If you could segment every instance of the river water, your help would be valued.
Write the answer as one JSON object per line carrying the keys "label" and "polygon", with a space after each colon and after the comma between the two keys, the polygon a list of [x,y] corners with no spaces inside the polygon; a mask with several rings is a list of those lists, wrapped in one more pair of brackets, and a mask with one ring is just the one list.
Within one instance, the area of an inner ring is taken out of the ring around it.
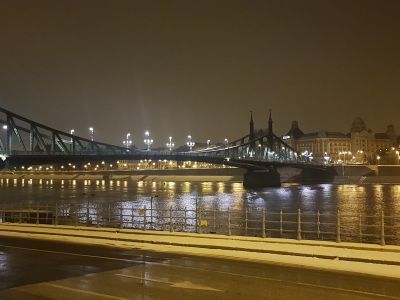
{"label": "river water", "polygon": [[[400,185],[337,185],[329,184],[309,185],[285,184],[279,188],[268,188],[257,190],[246,190],[240,182],[154,182],[123,180],[57,180],[35,179],[0,179],[0,207],[15,207],[24,208],[39,205],[89,205],[94,206],[98,205],[138,209],[143,207],[168,210],[171,206],[175,209],[199,210],[220,212],[230,210],[233,214],[230,221],[235,234],[243,234],[245,219],[249,219],[247,235],[260,235],[261,224],[257,225],[255,230],[251,231],[250,219],[261,221],[263,208],[269,221],[267,231],[267,236],[283,235],[279,230],[279,214],[281,209],[288,223],[296,221],[298,209],[303,213],[310,213],[309,221],[317,223],[317,211],[323,216],[336,215],[338,207],[340,209],[342,221],[342,234],[345,239],[362,241],[379,240],[382,210],[385,216],[385,233],[390,243],[400,243],[400,208]],[[214,224],[210,219],[204,229],[205,231],[223,233],[227,230],[222,228],[227,221],[226,215],[214,215]],[[307,216],[301,217],[304,224],[303,234],[306,234]],[[325,231],[335,232],[332,226]],[[326,223],[337,221],[326,219]],[[314,223],[311,230],[317,230]],[[370,233],[378,236],[369,237]],[[364,228],[360,231],[361,222]],[[209,212],[207,218],[212,218]],[[326,234],[325,239],[331,239]],[[216,219],[220,226],[216,226]],[[276,229],[269,232],[268,229]],[[249,216],[245,215],[248,210]]]}

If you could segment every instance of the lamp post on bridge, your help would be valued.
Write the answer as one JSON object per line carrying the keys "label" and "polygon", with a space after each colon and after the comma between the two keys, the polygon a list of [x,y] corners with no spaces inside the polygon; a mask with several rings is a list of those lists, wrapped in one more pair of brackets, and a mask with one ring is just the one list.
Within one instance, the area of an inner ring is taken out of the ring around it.
{"label": "lamp post on bridge", "polygon": [[172,141],[172,137],[170,135],[169,140],[166,144],[166,145],[169,149],[170,152],[173,150],[171,149],[175,147],[175,143]]}
{"label": "lamp post on bridge", "polygon": [[190,135],[188,135],[187,140],[188,138],[186,145],[189,147],[190,151],[190,153],[195,145],[195,143],[192,139],[192,136]]}
{"label": "lamp post on bridge", "polygon": [[[0,150],[4,148],[5,153],[6,152],[8,147],[3,145],[1,141],[1,138],[0,141]],[[3,130],[6,131],[7,134],[8,128],[8,127],[5,123],[2,127]],[[4,162],[5,158],[6,157],[1,157]],[[8,140],[8,138],[6,142],[7,144]]]}
{"label": "lamp post on bridge", "polygon": [[147,147],[147,151],[150,151],[150,148],[154,141],[152,141],[154,140],[150,138],[150,133],[147,129],[147,131],[145,131],[145,135],[144,142]]}
{"label": "lamp post on bridge", "polygon": [[89,127],[89,132],[90,140],[93,141],[94,141],[94,128],[93,127]]}
{"label": "lamp post on bridge", "polygon": [[130,147],[134,144],[133,143],[132,139],[130,139],[131,133],[127,133],[126,135],[126,139],[124,140],[123,141],[123,145],[126,146],[127,149],[132,148]]}
{"label": "lamp post on bridge", "polygon": [[207,148],[211,148],[210,147],[211,140],[209,138],[207,141]]}
{"label": "lamp post on bridge", "polygon": [[229,148],[228,147],[229,142],[227,138],[224,139],[224,144],[225,148]]}
{"label": "lamp post on bridge", "polygon": [[[70,143],[71,145],[70,148],[71,153],[73,150],[73,139],[71,136]],[[71,135],[74,135],[75,134],[75,130],[73,129],[71,129],[70,132]]]}

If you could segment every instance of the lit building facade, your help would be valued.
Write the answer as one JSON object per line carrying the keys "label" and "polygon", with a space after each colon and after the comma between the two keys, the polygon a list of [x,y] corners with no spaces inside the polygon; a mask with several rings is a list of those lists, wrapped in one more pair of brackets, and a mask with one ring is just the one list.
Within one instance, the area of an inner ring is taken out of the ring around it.
{"label": "lit building facade", "polygon": [[388,125],[386,132],[382,133],[375,133],[366,127],[365,122],[360,118],[356,118],[353,122],[349,133],[332,132],[326,131],[321,131],[309,133],[305,133],[300,129],[297,121],[293,121],[292,125],[287,134],[282,137],[284,141],[294,148],[297,152],[311,154],[312,157],[318,160],[328,160],[332,162],[357,163],[375,162],[380,159],[378,153],[393,148],[399,148],[400,137],[397,136],[393,125]]}

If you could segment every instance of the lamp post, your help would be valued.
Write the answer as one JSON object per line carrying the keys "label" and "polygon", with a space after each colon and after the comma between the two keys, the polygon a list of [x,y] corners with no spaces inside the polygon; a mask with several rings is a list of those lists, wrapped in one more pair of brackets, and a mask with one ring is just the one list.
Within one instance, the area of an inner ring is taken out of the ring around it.
{"label": "lamp post", "polygon": [[187,145],[189,147],[190,151],[190,153],[195,145],[195,143],[192,139],[192,136],[190,135],[188,135],[187,140],[186,146]]}
{"label": "lamp post", "polygon": [[150,133],[147,129],[147,131],[145,131],[145,135],[144,142],[147,147],[147,151],[150,151],[150,148],[154,141],[152,141],[154,140],[150,138]]}
{"label": "lamp post", "polygon": [[126,134],[126,138],[123,142],[123,145],[126,146],[127,150],[128,149],[132,146],[133,142],[132,139],[130,139],[131,134],[129,133]]}
{"label": "lamp post", "polygon": [[211,147],[210,146],[210,142],[211,142],[209,138],[207,141],[207,148]]}
{"label": "lamp post", "polygon": [[[73,139],[71,136],[70,142],[71,146],[70,144],[70,151],[72,152],[74,148],[73,145]],[[71,135],[74,135],[75,134],[75,130],[73,129],[71,129],[70,132]]]}
{"label": "lamp post", "polygon": [[168,147],[170,152],[172,151],[172,148],[176,147],[175,146],[174,141],[173,143],[172,138],[170,135],[169,140],[166,144],[167,148]]}
{"label": "lamp post", "polygon": [[89,132],[90,140],[93,141],[94,141],[94,128],[93,127],[89,127]]}
{"label": "lamp post", "polygon": [[[5,146],[2,144],[1,137],[0,140],[0,150],[4,149],[4,151],[7,151],[8,146]],[[2,129],[7,132],[8,128],[9,127],[5,124],[3,124]],[[4,156],[3,156],[1,158],[4,162],[5,158]],[[7,145],[8,141],[8,140],[7,138],[6,145]]]}
{"label": "lamp post", "polygon": [[228,139],[226,137],[224,140],[224,144],[225,148],[227,148],[229,143]]}

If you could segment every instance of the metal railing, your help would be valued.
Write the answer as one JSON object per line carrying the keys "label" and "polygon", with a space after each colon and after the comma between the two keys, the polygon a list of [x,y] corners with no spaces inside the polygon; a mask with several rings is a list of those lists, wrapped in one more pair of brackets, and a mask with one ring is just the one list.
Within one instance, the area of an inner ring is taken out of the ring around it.
{"label": "metal railing", "polygon": [[215,234],[267,237],[286,238],[335,241],[339,243],[345,241],[400,245],[400,216],[393,216],[385,215],[382,211],[373,215],[342,213],[339,209],[334,213],[309,212],[300,210],[294,211],[274,211],[245,209],[241,210],[223,210],[199,208],[195,209],[178,208],[171,206],[164,208],[154,208],[130,206],[126,203],[63,203],[50,205],[24,206],[9,205],[0,207],[0,223],[21,223],[100,227],[123,228],[129,228],[145,230],[161,230]]}

